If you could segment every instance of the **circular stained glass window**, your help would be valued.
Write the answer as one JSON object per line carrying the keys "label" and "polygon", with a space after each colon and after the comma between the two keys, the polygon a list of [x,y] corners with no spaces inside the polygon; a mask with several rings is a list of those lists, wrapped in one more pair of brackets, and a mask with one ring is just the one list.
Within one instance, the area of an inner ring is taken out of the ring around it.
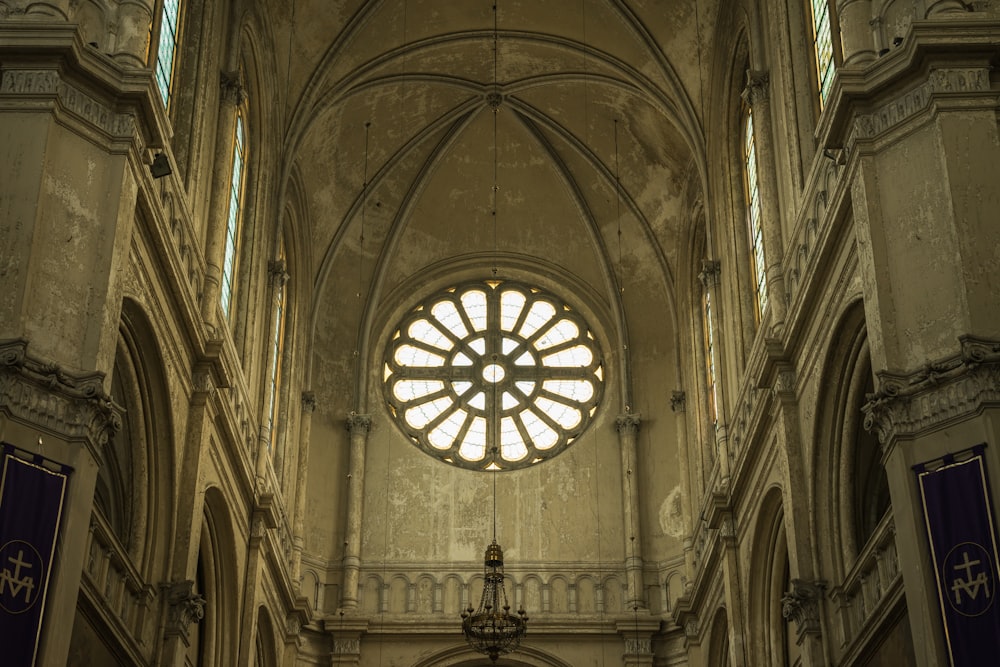
{"label": "circular stained glass window", "polygon": [[581,316],[558,298],[540,289],[505,281],[493,280],[451,288],[428,299],[409,312],[395,332],[385,354],[384,393],[401,428],[425,452],[448,463],[471,469],[510,469],[526,467],[557,455],[585,430],[595,411],[603,390],[603,363],[598,343]]}

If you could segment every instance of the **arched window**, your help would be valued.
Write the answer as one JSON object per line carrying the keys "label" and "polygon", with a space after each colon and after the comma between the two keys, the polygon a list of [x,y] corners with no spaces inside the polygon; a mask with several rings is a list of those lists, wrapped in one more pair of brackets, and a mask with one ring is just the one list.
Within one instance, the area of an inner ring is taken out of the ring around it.
{"label": "arched window", "polygon": [[825,106],[832,84],[835,69],[834,62],[830,10],[828,0],[810,0],[810,4],[813,41],[814,62],[816,70],[817,90],[821,110]]}
{"label": "arched window", "polygon": [[707,392],[709,414],[713,424],[717,424],[718,416],[715,357],[713,327],[713,317],[710,291],[706,288],[703,304],[704,308],[703,317]]}
{"label": "arched window", "polygon": [[176,62],[176,56],[179,44],[179,32],[181,8],[181,0],[164,0],[160,17],[160,27],[155,72],[156,82],[163,101],[164,107],[169,108],[171,88]]}
{"label": "arched window", "polygon": [[226,234],[226,239],[220,298],[222,309],[226,316],[230,315],[237,266],[240,235],[240,213],[245,181],[244,172],[246,157],[246,146],[244,121],[242,112],[237,110],[237,114],[233,142],[233,152]]}
{"label": "arched window", "polygon": [[768,297],[765,273],[765,262],[761,222],[761,209],[752,112],[748,106],[745,113],[744,134],[744,142],[745,206],[747,213],[748,234],[752,276],[756,305],[756,318],[759,324],[766,309]]}
{"label": "arched window", "polygon": [[282,360],[284,353],[286,310],[286,285],[287,279],[284,243],[282,239],[279,243],[278,258],[272,263],[271,271],[273,290],[273,305],[272,334],[269,347],[269,375],[267,391],[267,411],[269,428],[268,447],[273,449],[277,433],[276,426],[281,385],[283,378]]}

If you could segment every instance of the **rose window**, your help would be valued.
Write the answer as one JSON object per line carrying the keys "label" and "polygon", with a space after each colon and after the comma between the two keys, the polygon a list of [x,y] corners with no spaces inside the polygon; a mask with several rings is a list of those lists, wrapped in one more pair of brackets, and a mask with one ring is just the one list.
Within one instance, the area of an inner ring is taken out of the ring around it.
{"label": "rose window", "polygon": [[398,424],[415,443],[432,456],[457,466],[476,469],[511,469],[529,466],[557,455],[582,433],[592,418],[603,389],[603,368],[599,345],[581,316],[558,298],[537,288],[504,281],[494,280],[451,288],[425,301],[409,312],[397,329],[387,349],[384,372],[385,394]]}

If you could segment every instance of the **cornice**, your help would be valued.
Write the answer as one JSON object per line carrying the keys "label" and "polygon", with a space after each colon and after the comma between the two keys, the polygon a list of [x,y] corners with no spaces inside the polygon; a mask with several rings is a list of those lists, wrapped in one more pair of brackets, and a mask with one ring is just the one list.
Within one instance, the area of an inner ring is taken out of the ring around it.
{"label": "cornice", "polygon": [[978,338],[966,335],[959,337],[960,349],[955,354],[912,371],[902,373],[883,371],[877,373],[878,383],[876,392],[867,396],[867,402],[863,407],[865,429],[877,433],[885,456],[897,439],[912,437],[941,427],[974,414],[988,404],[1000,405],[1000,341]]}
{"label": "cornice", "polygon": [[91,450],[96,459],[100,460],[100,450],[122,426],[122,408],[114,403],[103,388],[105,374],[100,372],[75,372],[67,370],[57,364],[28,353],[28,341],[22,339],[0,340],[0,409],[16,420],[47,431],[58,437],[68,440],[83,440]]}

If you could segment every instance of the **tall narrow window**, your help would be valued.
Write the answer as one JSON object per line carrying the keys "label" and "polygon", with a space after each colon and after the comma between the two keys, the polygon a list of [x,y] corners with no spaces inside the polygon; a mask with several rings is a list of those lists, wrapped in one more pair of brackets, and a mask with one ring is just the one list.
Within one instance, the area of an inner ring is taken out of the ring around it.
{"label": "tall narrow window", "polygon": [[227,317],[230,313],[237,262],[237,255],[239,243],[240,212],[244,186],[244,172],[246,148],[245,143],[244,125],[242,113],[237,112],[236,124],[234,134],[230,197],[228,210],[225,251],[220,299],[222,308]]}
{"label": "tall narrow window", "polygon": [[156,61],[156,81],[165,107],[169,107],[172,80],[175,67],[179,31],[180,0],[164,0],[161,17],[159,43]]}
{"label": "tall narrow window", "polygon": [[284,244],[282,240],[279,246],[279,255],[277,260],[272,264],[271,271],[273,290],[273,304],[274,310],[272,324],[273,329],[269,352],[270,362],[270,374],[268,384],[268,394],[267,411],[269,423],[269,433],[268,446],[272,448],[275,441],[277,417],[280,391],[282,379],[282,361],[284,350],[286,307],[286,290],[287,274],[285,270]]}
{"label": "tall narrow window", "polygon": [[711,298],[710,292],[706,289],[704,301],[704,333],[706,364],[706,377],[709,408],[709,414],[714,425],[718,420],[717,394],[716,387],[716,374],[714,348],[713,321]]}
{"label": "tall narrow window", "polygon": [[751,261],[751,269],[755,293],[757,322],[760,321],[766,308],[768,296],[765,275],[765,261],[761,225],[761,210],[752,112],[747,108],[744,132],[744,158],[748,230]]}
{"label": "tall narrow window", "polygon": [[817,80],[818,95],[821,109],[825,106],[832,84],[834,73],[834,65],[829,4],[828,0],[810,0],[813,33],[814,51]]}

